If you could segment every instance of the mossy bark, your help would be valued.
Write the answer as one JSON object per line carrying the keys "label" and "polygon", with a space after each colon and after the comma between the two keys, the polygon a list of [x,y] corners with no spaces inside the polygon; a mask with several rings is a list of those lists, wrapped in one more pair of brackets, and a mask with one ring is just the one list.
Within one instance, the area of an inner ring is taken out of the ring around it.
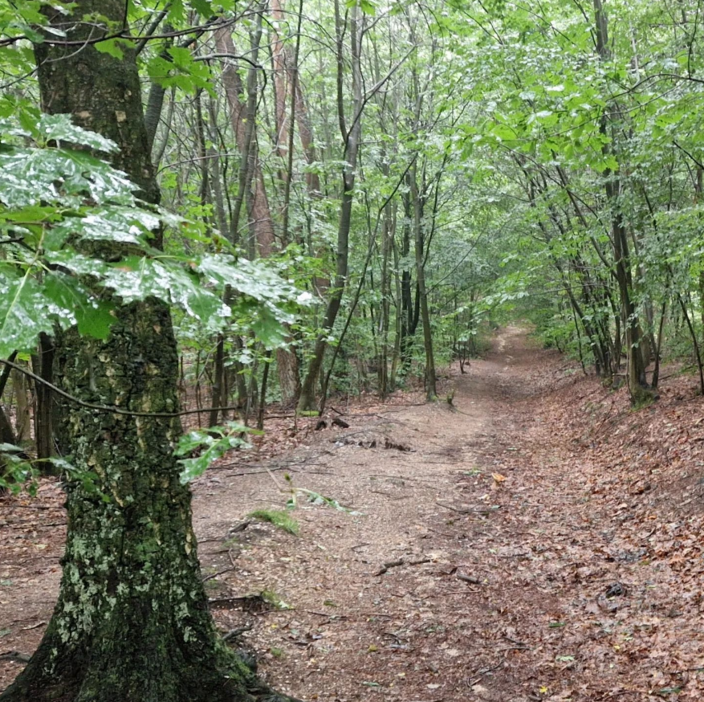
{"label": "mossy bark", "polygon": [[[177,418],[141,417],[89,410],[71,402],[63,402],[56,427],[59,447],[77,470],[66,484],[68,529],[59,599],[41,645],[17,680],[0,696],[1,702],[187,702],[250,702],[254,700],[281,701],[289,699],[270,691],[218,638],[207,604],[192,526],[190,489],[181,483],[173,449],[181,430]],[[168,306],[158,299],[117,307],[115,322],[106,341],[85,339],[72,329],[57,340],[55,368],[57,384],[75,398],[138,412],[171,413],[177,412],[178,355]],[[158,191],[148,156],[136,64],[128,51],[121,60],[99,52],[89,45],[80,49],[41,46],[37,49],[42,102],[46,111],[72,112],[80,123],[114,139],[122,149],[114,161],[138,183],[146,200],[157,201]],[[72,15],[51,18],[73,40],[96,28],[76,20],[93,11],[122,23],[123,0],[78,0]]]}

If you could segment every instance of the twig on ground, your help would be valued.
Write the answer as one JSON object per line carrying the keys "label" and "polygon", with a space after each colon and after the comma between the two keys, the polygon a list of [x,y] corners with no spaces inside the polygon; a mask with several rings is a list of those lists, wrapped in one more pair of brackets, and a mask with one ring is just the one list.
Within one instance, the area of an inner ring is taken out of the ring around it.
{"label": "twig on ground", "polygon": [[201,582],[204,583],[217,577],[225,573],[232,571],[234,568],[234,563],[232,567],[228,567],[222,570],[202,578]]}
{"label": "twig on ground", "polygon": [[348,615],[317,611],[313,610],[304,609],[300,609],[296,608],[296,611],[298,611],[318,616],[324,617],[330,619],[349,619]]}
{"label": "twig on ground", "polygon": [[492,508],[460,508],[438,501],[435,502],[440,506],[460,514],[490,514],[495,512],[500,507]]}
{"label": "twig on ground", "polygon": [[391,568],[401,566],[405,564],[405,561],[402,559],[397,559],[397,560],[385,562],[381,567],[373,576],[379,576],[387,572]]}
{"label": "twig on ground", "polygon": [[502,666],[503,660],[493,667],[487,668],[477,672],[478,677],[468,682],[468,687],[471,687],[481,681],[484,676],[489,673],[492,672]]}
{"label": "twig on ground", "polygon": [[0,660],[8,660],[16,662],[25,663],[29,662],[31,656],[17,651],[12,650],[0,654]]}
{"label": "twig on ground", "polygon": [[406,565],[413,566],[427,563],[431,562],[431,559],[426,558],[414,561],[410,561],[406,562],[403,558],[392,561],[385,562],[382,566],[378,572],[374,573],[374,576],[379,576],[387,572],[390,568]]}
{"label": "twig on ground", "polygon": [[252,630],[252,625],[248,625],[232,629],[222,636],[222,641],[226,642],[226,641],[238,638],[244,633]]}

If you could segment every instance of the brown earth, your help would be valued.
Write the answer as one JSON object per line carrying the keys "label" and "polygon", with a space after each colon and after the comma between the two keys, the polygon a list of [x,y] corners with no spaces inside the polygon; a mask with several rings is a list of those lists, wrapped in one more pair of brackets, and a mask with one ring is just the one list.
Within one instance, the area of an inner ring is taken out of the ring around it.
{"label": "brown earth", "polygon": [[[351,427],[295,434],[286,419],[270,432],[274,443],[305,441],[272,457],[272,448],[229,457],[195,484],[195,517],[204,574],[218,625],[241,645],[258,651],[260,672],[275,686],[307,701],[397,700],[403,702],[666,700],[704,700],[702,476],[704,415],[689,378],[671,381],[655,406],[631,413],[624,392],[610,393],[553,352],[541,351],[520,328],[500,331],[487,358],[473,363],[466,376],[454,368],[442,392],[454,391],[453,400],[424,406],[405,395],[392,404],[348,408],[344,417]],[[64,525],[58,485],[43,480],[38,498],[6,497],[0,506],[0,689],[4,688],[24,664],[14,652],[30,653],[40,640],[57,592]],[[282,509],[294,490],[299,536],[245,518],[254,509]],[[310,500],[301,489],[331,498],[349,510]]]}

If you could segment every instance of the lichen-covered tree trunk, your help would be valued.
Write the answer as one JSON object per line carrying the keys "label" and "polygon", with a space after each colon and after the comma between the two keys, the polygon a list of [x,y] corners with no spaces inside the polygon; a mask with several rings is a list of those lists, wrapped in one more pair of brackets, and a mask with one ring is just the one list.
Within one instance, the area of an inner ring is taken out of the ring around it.
{"label": "lichen-covered tree trunk", "polygon": [[[59,600],[42,643],[23,673],[1,700],[154,701],[247,699],[244,674],[218,645],[200,578],[195,539],[191,526],[190,492],[181,482],[171,450],[180,430],[178,421],[99,414],[67,402],[62,412],[57,434],[62,450],[86,477],[67,486],[68,533]],[[61,388],[77,397],[137,411],[172,412],[178,408],[176,389],[178,361],[168,308],[159,301],[153,300],[123,308],[107,342],[87,341],[72,331],[60,340],[56,370]]]}
{"label": "lichen-covered tree trunk", "polygon": [[[51,700],[61,702],[241,702],[287,700],[269,690],[219,641],[208,609],[191,522],[191,494],[181,482],[172,449],[181,429],[176,417],[146,417],[93,411],[67,401],[62,408],[56,434],[62,452],[79,471],[67,484],[68,531],[59,598],[43,640],[24,671],[0,697],[3,702]],[[152,299],[117,308],[115,321],[107,341],[87,340],[71,329],[56,341],[56,383],[74,397],[135,412],[174,413],[177,409],[178,356],[169,309],[162,301]],[[71,112],[79,123],[114,139],[122,149],[114,161],[140,185],[144,197],[155,201],[159,195],[148,155],[136,63],[128,50],[121,61],[86,45],[77,52],[74,45],[65,48],[37,46],[42,105],[51,112]],[[121,0],[78,0],[71,16],[58,14],[51,21],[73,41],[95,31],[95,25],[75,21],[89,14],[122,22],[124,6]]]}

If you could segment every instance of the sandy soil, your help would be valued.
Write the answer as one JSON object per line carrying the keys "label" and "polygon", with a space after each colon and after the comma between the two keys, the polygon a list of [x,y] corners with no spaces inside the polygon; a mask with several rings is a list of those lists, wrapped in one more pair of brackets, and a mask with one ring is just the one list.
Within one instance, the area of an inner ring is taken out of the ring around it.
{"label": "sandy soil", "polygon": [[[305,444],[271,459],[231,457],[195,484],[195,520],[202,563],[216,621],[223,632],[246,629],[231,640],[257,651],[260,672],[278,688],[307,701],[397,700],[404,702],[655,700],[704,699],[698,666],[703,668],[700,611],[702,562],[686,589],[671,589],[679,576],[667,553],[660,559],[652,541],[674,524],[649,518],[650,498],[619,495],[620,486],[608,487],[612,467],[597,461],[568,419],[573,394],[575,411],[598,384],[580,376],[556,354],[538,349],[522,329],[511,327],[498,333],[491,352],[461,376],[456,368],[443,383],[443,392],[455,391],[451,404],[369,407],[344,414],[349,427],[311,432]],[[63,524],[58,487],[45,482],[38,501],[7,499],[0,509],[0,651],[31,652],[40,639],[56,594]],[[282,509],[294,489],[297,495],[298,537],[257,521],[242,527],[252,509]],[[0,661],[0,689],[7,685],[23,664],[14,655]],[[334,499],[347,510],[309,501],[300,488]],[[264,592],[278,607],[252,597]]]}

